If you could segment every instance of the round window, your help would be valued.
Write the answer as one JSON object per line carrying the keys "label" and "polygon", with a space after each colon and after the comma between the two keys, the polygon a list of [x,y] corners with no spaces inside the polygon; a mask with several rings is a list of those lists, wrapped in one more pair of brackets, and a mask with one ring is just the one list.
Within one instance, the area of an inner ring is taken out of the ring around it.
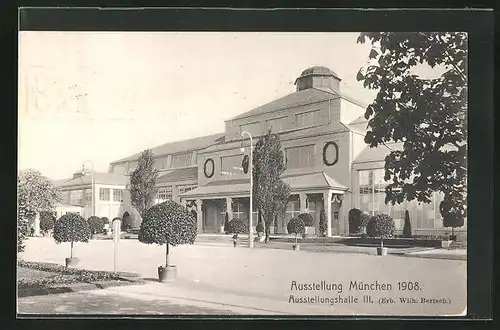
{"label": "round window", "polygon": [[323,161],[326,166],[332,166],[336,164],[338,160],[338,155],[339,151],[338,146],[335,142],[331,141],[330,141],[325,144],[325,145],[323,149]]}
{"label": "round window", "polygon": [[214,174],[214,163],[213,159],[210,158],[206,160],[204,164],[204,173],[207,178],[211,178]]}

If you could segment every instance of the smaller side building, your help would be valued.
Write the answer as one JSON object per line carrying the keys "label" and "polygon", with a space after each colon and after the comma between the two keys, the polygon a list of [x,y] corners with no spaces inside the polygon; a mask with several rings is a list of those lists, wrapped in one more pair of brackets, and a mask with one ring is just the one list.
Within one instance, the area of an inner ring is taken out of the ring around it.
{"label": "smaller side building", "polygon": [[55,184],[62,194],[62,202],[56,207],[57,218],[68,213],[78,213],[86,219],[93,215],[100,217],[106,217],[111,220],[116,217],[122,217],[124,210],[123,206],[124,192],[129,178],[123,174],[90,172],[83,170],[75,173],[71,178],[56,181]]}

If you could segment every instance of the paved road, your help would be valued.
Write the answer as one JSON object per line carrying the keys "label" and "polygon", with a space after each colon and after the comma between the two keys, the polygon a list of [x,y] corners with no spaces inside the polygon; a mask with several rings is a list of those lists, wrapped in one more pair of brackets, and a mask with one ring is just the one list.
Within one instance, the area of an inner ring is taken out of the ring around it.
{"label": "paved road", "polygon": [[[266,314],[274,312],[281,314],[390,315],[455,315],[463,313],[466,306],[466,261],[461,261],[387,256],[383,257],[353,254],[329,254],[317,252],[265,249],[253,249],[216,246],[179,246],[171,249],[171,262],[178,267],[178,281],[173,285],[154,283],[139,287],[123,288],[105,291],[117,295],[131,295],[138,299],[145,299],[149,295],[157,295],[158,299],[183,299],[184,303],[209,302],[219,304],[223,310],[225,305],[252,308]],[[135,240],[123,240],[118,244],[117,257],[117,270],[136,273],[153,280],[157,278],[157,267],[164,262],[165,247],[142,244]],[[81,267],[92,269],[113,270],[113,243],[109,241],[92,241],[88,244],[76,243],[76,254],[81,260]],[[25,260],[63,263],[69,252],[69,244],[55,244],[50,238],[33,238],[27,241],[27,248],[23,256]],[[293,283],[322,283],[342,284],[342,290],[301,291],[291,287]],[[348,290],[353,281],[391,285],[389,290]],[[398,291],[398,282],[418,282],[420,289],[415,291]],[[296,303],[299,297],[323,301],[323,303]],[[344,299],[342,303],[335,302],[332,306],[323,299],[340,297]],[[399,298],[415,298],[416,303],[401,303]],[[363,296],[369,294],[374,303],[362,303]],[[436,299],[422,303],[422,299]]]}

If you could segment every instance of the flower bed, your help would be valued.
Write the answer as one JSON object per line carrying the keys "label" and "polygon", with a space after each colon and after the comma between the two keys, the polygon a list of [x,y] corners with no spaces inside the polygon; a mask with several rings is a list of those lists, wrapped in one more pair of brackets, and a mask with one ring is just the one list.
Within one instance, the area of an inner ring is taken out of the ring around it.
{"label": "flower bed", "polygon": [[[139,281],[129,279],[130,275],[122,273],[116,273],[104,271],[95,271],[80,269],[74,269],[55,264],[36,262],[27,262],[22,260],[18,260],[18,295],[21,297],[33,295],[39,295],[74,291],[69,287],[81,284],[95,284],[101,282],[114,282],[122,284],[138,282]],[[96,286],[86,286],[91,289]]]}

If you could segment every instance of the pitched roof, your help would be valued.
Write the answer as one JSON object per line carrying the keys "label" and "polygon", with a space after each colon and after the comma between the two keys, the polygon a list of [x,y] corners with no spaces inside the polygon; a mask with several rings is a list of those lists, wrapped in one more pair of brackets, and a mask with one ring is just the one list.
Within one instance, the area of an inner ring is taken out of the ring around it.
{"label": "pitched roof", "polygon": [[284,109],[296,106],[308,104],[315,102],[323,101],[332,98],[332,94],[325,91],[313,88],[311,88],[289,94],[285,96],[260,106],[249,111],[243,113],[231,119],[234,120],[239,119],[259,114],[262,114],[282,109]]}
{"label": "pitched roof", "polygon": [[265,104],[232,118],[231,120],[241,119],[247,117],[266,113],[298,106],[324,101],[331,99],[341,98],[353,103],[362,107],[366,107],[367,105],[349,96],[334,90],[317,88],[312,88],[306,89],[292,93]]}
{"label": "pitched roof", "polygon": [[[218,133],[210,135],[172,142],[167,143],[150,149],[155,156],[159,156],[164,155],[203,149],[211,145],[216,144],[222,142],[225,135],[225,133]],[[142,151],[132,155],[113,162],[110,164],[114,164],[138,159],[142,152]]]}
{"label": "pitched roof", "polygon": [[157,182],[158,183],[164,183],[181,181],[186,180],[197,180],[198,174],[198,168],[196,167],[188,167],[190,168],[175,169],[163,175],[158,177]]}
{"label": "pitched roof", "polygon": [[[225,195],[229,194],[244,195],[249,194],[250,186],[249,178],[242,178],[238,179],[233,179],[213,181],[206,184],[179,196],[184,197],[189,197],[212,196]],[[316,172],[318,173],[313,173],[283,177],[283,181],[287,182],[290,185],[292,192],[309,189],[315,190],[318,189],[328,189],[347,190],[347,188],[339,183],[323,172]]]}
{"label": "pitched roof", "polygon": [[[95,172],[94,175],[94,184],[120,185],[125,186],[129,180],[127,176],[121,174],[111,173],[99,173]],[[92,185],[92,174],[87,174],[76,178],[70,178],[56,181],[56,186],[63,189],[63,188],[67,187],[85,185]]]}
{"label": "pitched roof", "polygon": [[400,150],[402,147],[402,143],[400,142],[398,143],[387,143],[388,148],[384,145],[380,145],[376,147],[371,148],[370,146],[365,147],[365,149],[358,155],[354,161],[354,163],[375,162],[384,161],[386,156],[391,152],[391,149]]}

